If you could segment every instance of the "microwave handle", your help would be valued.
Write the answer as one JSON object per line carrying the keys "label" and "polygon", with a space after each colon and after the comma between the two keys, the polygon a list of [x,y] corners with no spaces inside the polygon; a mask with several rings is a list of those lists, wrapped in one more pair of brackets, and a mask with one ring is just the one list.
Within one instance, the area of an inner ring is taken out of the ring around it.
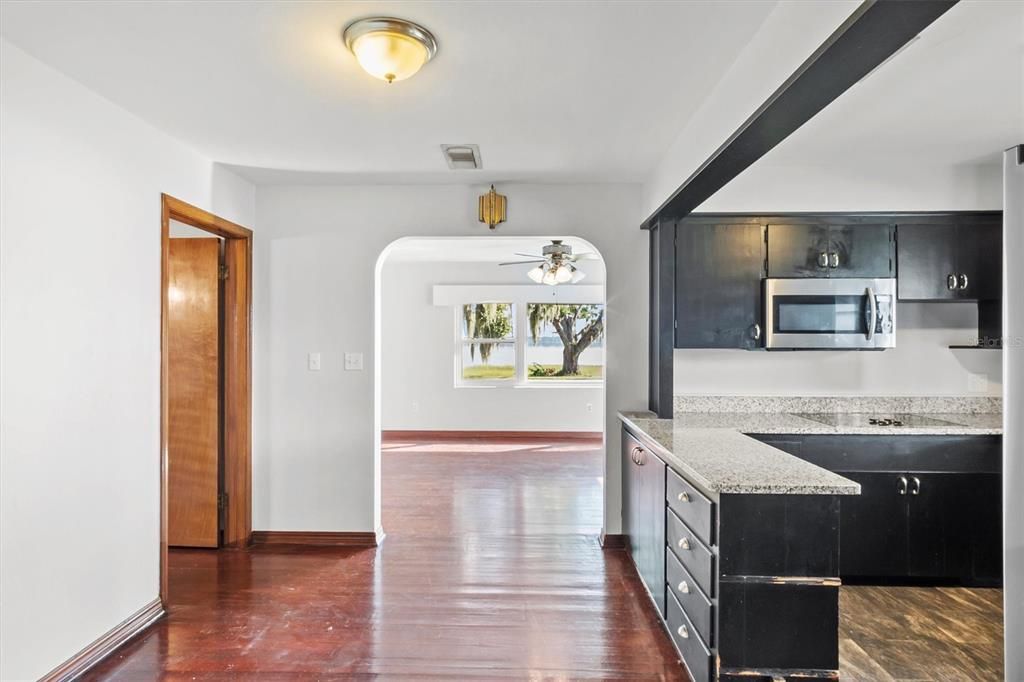
{"label": "microwave handle", "polygon": [[870,314],[866,336],[868,341],[872,340],[874,335],[877,322],[878,313],[876,297],[872,288],[868,286],[866,293],[870,310]]}

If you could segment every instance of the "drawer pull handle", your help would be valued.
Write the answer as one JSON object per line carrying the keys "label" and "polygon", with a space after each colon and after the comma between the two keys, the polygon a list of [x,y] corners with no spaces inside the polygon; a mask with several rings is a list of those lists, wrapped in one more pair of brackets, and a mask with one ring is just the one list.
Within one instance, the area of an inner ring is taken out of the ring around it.
{"label": "drawer pull handle", "polygon": [[690,497],[687,492],[680,492],[677,497],[678,500],[685,503],[690,502]]}
{"label": "drawer pull handle", "polygon": [[685,581],[683,581],[679,584],[678,589],[682,594],[690,594],[690,589],[688,583]]}
{"label": "drawer pull handle", "polygon": [[682,537],[678,542],[679,547],[685,550],[691,550],[690,540],[686,537]]}
{"label": "drawer pull handle", "polygon": [[689,634],[687,626],[685,624],[680,626],[677,630],[678,635],[684,639],[689,639]]}

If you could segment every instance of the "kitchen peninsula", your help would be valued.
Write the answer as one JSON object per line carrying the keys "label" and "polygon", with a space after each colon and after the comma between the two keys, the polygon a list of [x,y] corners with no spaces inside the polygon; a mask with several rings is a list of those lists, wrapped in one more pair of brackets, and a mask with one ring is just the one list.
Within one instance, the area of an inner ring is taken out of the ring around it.
{"label": "kitchen peninsula", "polygon": [[[991,584],[999,581],[999,498],[964,501],[969,513],[945,514],[948,525],[937,524],[936,506],[948,506],[952,481],[965,480],[972,486],[1000,485],[1001,418],[998,398],[803,398],[676,396],[674,419],[661,419],[650,413],[622,413],[624,529],[636,567],[694,680],[785,679],[792,677],[838,678],[839,586],[848,577],[924,577],[969,584]],[[926,509],[929,525],[939,531],[913,540],[909,536],[917,509]],[[960,535],[954,526],[965,516],[986,530]],[[953,548],[946,537],[972,538]],[[891,525],[877,515],[891,514]]]}

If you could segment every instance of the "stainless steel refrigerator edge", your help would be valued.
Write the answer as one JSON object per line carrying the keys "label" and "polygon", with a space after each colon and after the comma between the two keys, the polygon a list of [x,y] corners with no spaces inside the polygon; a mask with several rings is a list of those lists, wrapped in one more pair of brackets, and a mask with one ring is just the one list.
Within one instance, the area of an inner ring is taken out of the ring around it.
{"label": "stainless steel refrigerator edge", "polygon": [[1004,412],[1003,489],[1004,513],[1004,622],[1005,680],[1024,680],[1024,649],[1019,644],[1024,641],[1024,268],[1019,265],[1024,257],[1024,144],[1005,151],[1003,184],[1004,222],[1003,370]]}

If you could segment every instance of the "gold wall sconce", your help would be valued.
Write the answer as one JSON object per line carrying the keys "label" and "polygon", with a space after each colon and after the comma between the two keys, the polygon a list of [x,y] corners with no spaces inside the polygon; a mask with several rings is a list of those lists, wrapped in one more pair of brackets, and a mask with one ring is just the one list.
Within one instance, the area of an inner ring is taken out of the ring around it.
{"label": "gold wall sconce", "polygon": [[489,191],[485,194],[479,197],[479,222],[487,224],[491,230],[495,229],[497,225],[506,221],[507,215],[507,197],[497,193],[492,183]]}

